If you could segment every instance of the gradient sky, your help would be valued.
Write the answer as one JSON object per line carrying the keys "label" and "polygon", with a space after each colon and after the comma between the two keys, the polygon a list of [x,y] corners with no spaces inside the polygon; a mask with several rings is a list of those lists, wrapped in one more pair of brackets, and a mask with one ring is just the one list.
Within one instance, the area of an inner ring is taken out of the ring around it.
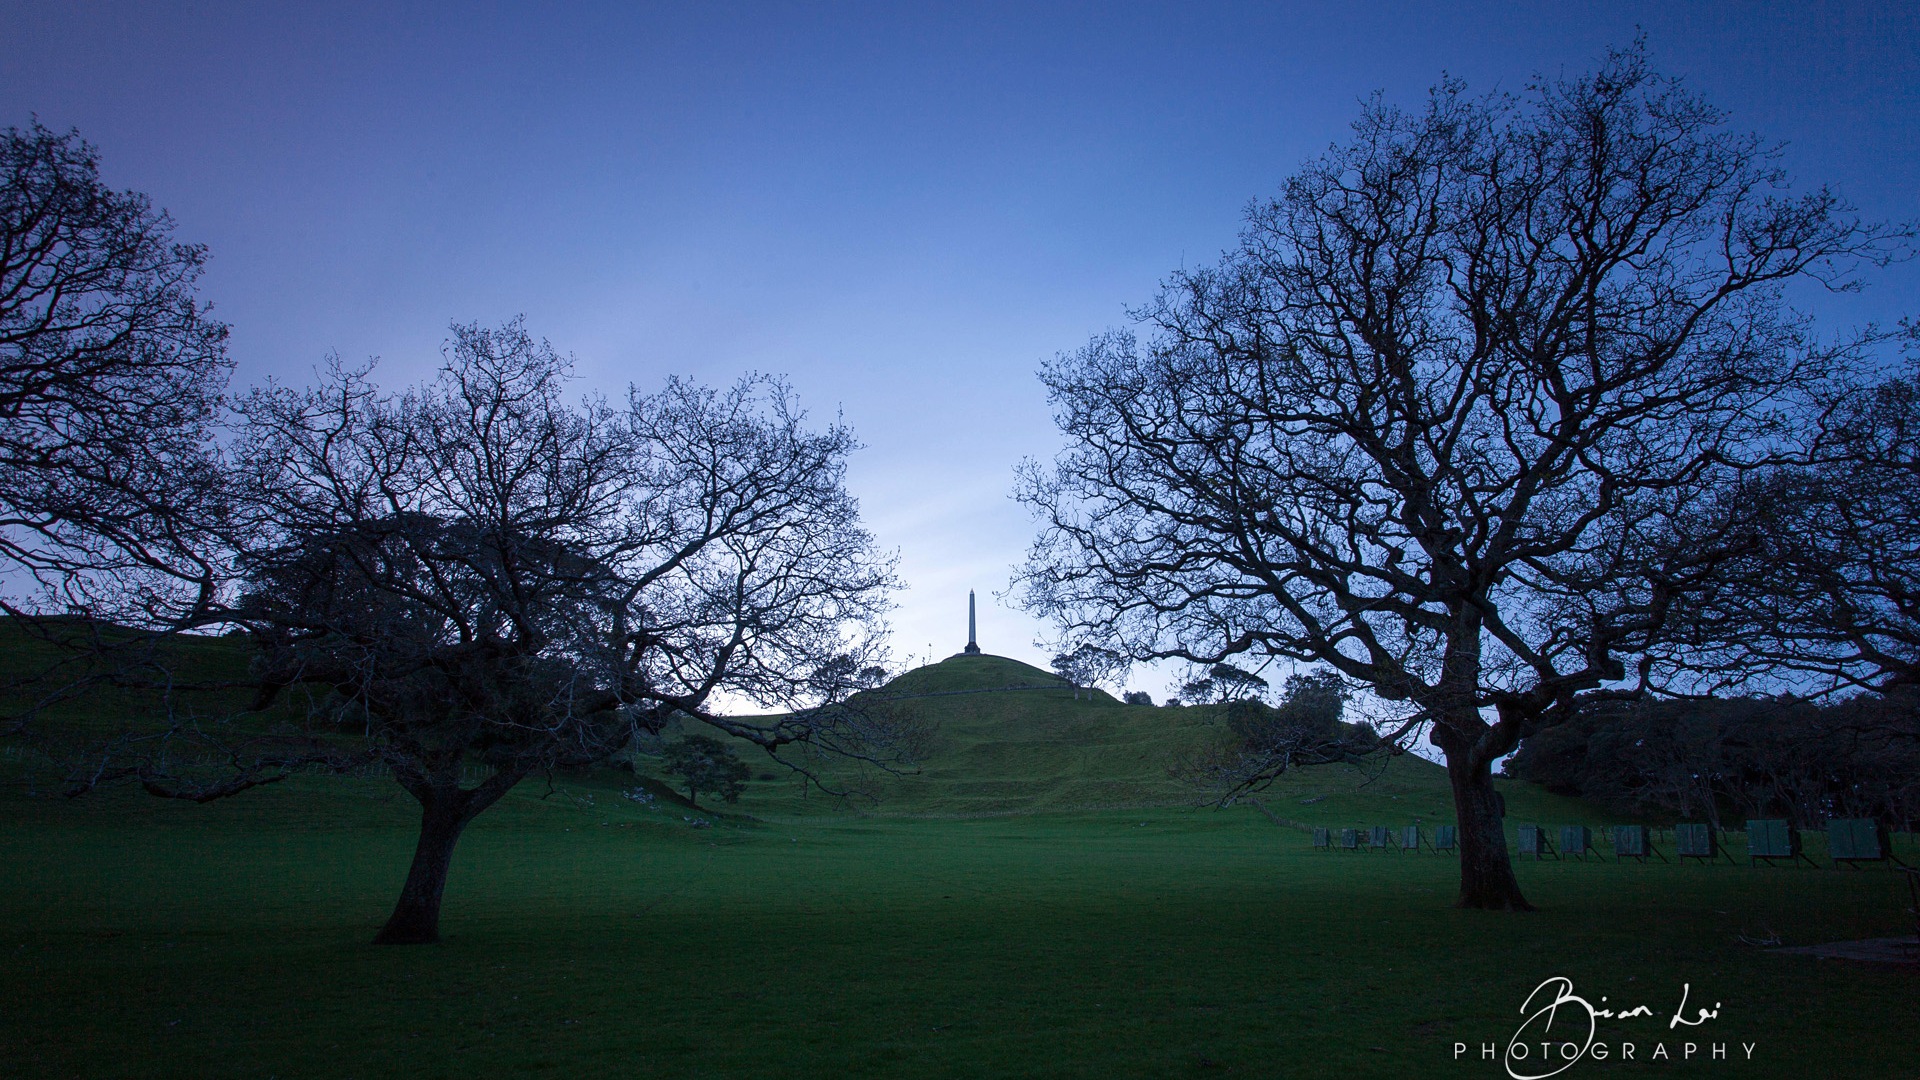
{"label": "gradient sky", "polygon": [[[1242,208],[1344,133],[1370,92],[1410,106],[1446,71],[1478,90],[1521,90],[1531,74],[1577,74],[1643,29],[1656,64],[1733,114],[1734,125],[1786,143],[1785,163],[1800,180],[1831,184],[1873,218],[1920,217],[1920,8],[1912,4],[1699,4],[1649,4],[445,4],[8,3],[0,6],[0,123],[76,127],[100,149],[107,182],[148,192],[213,259],[201,290],[232,327],[239,388],[269,376],[304,382],[325,353],[383,358],[380,380],[394,387],[431,374],[450,319],[496,324],[515,315],[576,360],[588,387],[656,389],[671,372],[722,384],[749,370],[787,374],[816,418],[840,413],[865,441],[850,481],[880,542],[899,551],[907,590],[894,617],[896,661],[946,657],[964,645],[966,590],[980,590],[982,647],[1045,666],[1042,625],[998,601],[1034,527],[1008,496],[1014,464],[1057,447],[1035,365],[1127,320],[1170,270],[1211,261],[1234,240]],[[1814,300],[1834,325],[1920,313],[1920,269],[1905,265],[1859,296]],[[1137,673],[1132,682],[1162,697],[1171,673]]]}

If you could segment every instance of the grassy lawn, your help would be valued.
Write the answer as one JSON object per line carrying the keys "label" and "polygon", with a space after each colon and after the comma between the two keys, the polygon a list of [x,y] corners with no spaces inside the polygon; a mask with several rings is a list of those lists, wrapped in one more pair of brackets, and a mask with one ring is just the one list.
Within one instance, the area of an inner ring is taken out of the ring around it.
{"label": "grassy lawn", "polygon": [[[1541,912],[1520,917],[1451,910],[1455,866],[1447,857],[1313,852],[1306,835],[1255,812],[1163,809],[936,819],[823,815],[692,827],[681,808],[646,809],[590,782],[543,800],[532,783],[475,823],[458,853],[439,947],[377,948],[367,944],[397,891],[411,846],[411,807],[390,783],[312,779],[201,808],[118,793],[71,803],[9,790],[0,800],[0,1073],[21,1077],[728,1076],[1499,1076],[1496,1062],[1453,1061],[1453,1043],[1506,1042],[1528,992],[1550,975],[1568,975],[1582,994],[1654,1008],[1656,1019],[1601,1024],[1601,1040],[1682,1043],[1666,1024],[1686,982],[1693,1006],[1724,1006],[1692,1041],[1727,1043],[1734,1061],[1667,1064],[1684,1072],[1733,1076],[1914,1076],[1910,1034],[1920,1007],[1913,970],[1770,954],[1737,939],[1770,926],[1791,944],[1890,934],[1902,925],[1893,873],[1529,861],[1519,873]],[[1372,800],[1381,816],[1402,810],[1377,781],[1324,819],[1337,825]],[[1305,817],[1330,808],[1300,788],[1267,800]],[[1583,1061],[1568,1073],[1634,1074],[1657,1066]]]}
{"label": "grassy lawn", "polygon": [[[414,841],[415,806],[390,780],[304,777],[208,806],[169,803],[120,789],[69,801],[36,789],[20,751],[0,750],[0,1077],[772,1077],[1505,1076],[1478,1048],[1513,1037],[1528,993],[1554,975],[1603,1008],[1650,1007],[1652,1019],[1600,1022],[1599,1042],[1637,1044],[1636,1062],[1584,1060],[1563,1074],[1912,1077],[1917,970],[1771,953],[1739,939],[1777,934],[1790,946],[1910,931],[1899,875],[1822,869],[1527,861],[1518,874],[1540,913],[1518,916],[1452,910],[1457,864],[1448,856],[1315,852],[1308,828],[1451,821],[1444,772],[1415,758],[1364,771],[1344,766],[1291,774],[1253,806],[1193,810],[1194,793],[1168,778],[1167,762],[1221,732],[1209,710],[1136,707],[1056,689],[954,692],[1044,683],[1046,674],[995,657],[966,657],[925,668],[896,684],[932,726],[921,774],[866,777],[823,762],[828,776],[863,786],[881,801],[823,799],[758,761],[746,796],[722,815],[620,796],[636,779],[610,770],[554,790],[531,780],[476,821],[457,850],[438,946],[378,948],[368,944],[397,894]],[[1508,782],[1509,824],[1606,823],[1593,807]],[[1668,1030],[1685,983],[1691,1009],[1719,1007],[1719,1017],[1694,1030]],[[75,722],[111,727],[113,707],[75,704]],[[1677,1058],[1693,1041],[1693,1061],[1645,1061],[1660,1042]]]}

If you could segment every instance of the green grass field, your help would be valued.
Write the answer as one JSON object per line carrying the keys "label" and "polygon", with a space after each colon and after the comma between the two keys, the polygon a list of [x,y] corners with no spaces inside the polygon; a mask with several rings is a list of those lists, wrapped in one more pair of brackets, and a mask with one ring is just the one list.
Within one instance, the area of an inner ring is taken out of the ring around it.
{"label": "green grass field", "polygon": [[[1302,825],[1399,824],[1448,818],[1441,770],[1404,757],[1375,777],[1344,766],[1291,776],[1254,806],[1196,810],[1164,764],[1212,730],[1206,713],[1073,700],[1062,690],[921,698],[938,723],[923,775],[877,782],[878,805],[801,796],[792,780],[758,781],[722,815],[620,797],[634,779],[611,771],[549,788],[531,780],[472,825],[456,856],[438,946],[381,948],[368,944],[396,895],[413,842],[414,806],[392,782],[305,777],[207,807],[167,803],[122,790],[69,801],[8,782],[0,800],[0,1077],[754,1077],[1505,1076],[1477,1047],[1510,1039],[1529,991],[1556,974],[1607,1007],[1650,1006],[1656,1018],[1600,1022],[1599,1042],[1698,1048],[1693,1061],[1582,1061],[1561,1075],[1920,1076],[1911,1036],[1920,1009],[1915,970],[1776,954],[1739,940],[1773,931],[1789,945],[1896,934],[1911,927],[1903,885],[1889,871],[1561,862],[1520,863],[1521,883],[1542,911],[1521,916],[1452,910],[1456,866],[1447,856],[1314,852]],[[1510,823],[1605,822],[1587,806],[1509,784]],[[972,672],[941,665],[903,688],[933,694],[1020,673],[975,662]],[[1691,1008],[1720,1004],[1720,1017],[1690,1032],[1667,1029],[1685,983]]]}

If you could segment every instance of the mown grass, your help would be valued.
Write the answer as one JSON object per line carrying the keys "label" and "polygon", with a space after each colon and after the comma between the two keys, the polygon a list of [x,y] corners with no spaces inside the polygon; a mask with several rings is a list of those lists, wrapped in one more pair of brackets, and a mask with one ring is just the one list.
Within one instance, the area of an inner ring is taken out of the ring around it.
{"label": "mown grass", "polygon": [[[10,794],[0,804],[1,1066],[9,1076],[1051,1076],[1322,1075],[1498,1075],[1490,1063],[1452,1062],[1452,1043],[1505,1042],[1528,992],[1548,975],[1668,1014],[1686,982],[1696,1004],[1724,1003],[1712,1040],[1759,1043],[1753,1062],[1724,1065],[1729,1076],[1911,1076],[1906,1038],[1916,1012],[1912,972],[1767,953],[1738,940],[1772,928],[1793,944],[1896,933],[1901,900],[1890,872],[1525,862],[1519,873],[1542,912],[1512,917],[1450,909],[1455,867],[1444,856],[1324,854],[1255,811],[1156,810],[940,820],[838,819],[691,827],[678,807],[648,811],[601,790],[519,794],[476,823],[457,855],[440,946],[392,949],[367,945],[397,889],[411,844],[411,809],[374,781],[302,782],[231,803],[191,808],[117,794],[73,804]],[[1663,1022],[1612,1027],[1653,1042]]]}
{"label": "mown grass", "polygon": [[[438,947],[379,948],[368,944],[397,892],[413,842],[414,808],[391,782],[305,777],[208,807],[166,803],[121,790],[72,801],[0,788],[0,1077],[759,1077],[1504,1076],[1476,1047],[1511,1037],[1525,996],[1547,976],[1566,975],[1583,994],[1653,1008],[1656,1019],[1602,1024],[1603,1041],[1726,1043],[1735,1060],[1671,1065],[1583,1061],[1564,1075],[1913,1076],[1914,971],[1775,954],[1739,940],[1776,931],[1788,945],[1893,934],[1911,926],[1897,874],[1786,868],[1524,861],[1517,872],[1540,912],[1518,916],[1452,910],[1457,865],[1446,856],[1314,852],[1305,833],[1244,804],[1224,811],[1184,807],[1147,741],[1205,737],[1200,712],[1065,702],[1029,713],[1046,693],[949,696],[936,747],[917,793],[874,806],[800,798],[791,780],[758,782],[723,816],[625,800],[618,775],[524,786],[474,823],[457,853]],[[1444,776],[1434,767],[1402,758],[1378,777],[1342,767],[1292,776],[1262,799],[1272,816],[1301,824],[1395,824],[1444,816]],[[1511,785],[1509,822],[1604,821],[1591,807]],[[1720,1017],[1685,1037],[1665,1027],[1685,983],[1693,1007],[1721,1004]],[[1162,805],[1072,811],[1124,789],[1158,790]],[[1025,781],[1041,795],[994,802],[967,785]]]}

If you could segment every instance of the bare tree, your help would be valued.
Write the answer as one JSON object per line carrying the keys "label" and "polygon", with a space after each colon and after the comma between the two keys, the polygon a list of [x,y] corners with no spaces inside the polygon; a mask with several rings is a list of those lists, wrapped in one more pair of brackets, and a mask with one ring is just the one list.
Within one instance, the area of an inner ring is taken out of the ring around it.
{"label": "bare tree", "polygon": [[1742,539],[1696,530],[1681,547],[1666,541],[1743,468],[1777,453],[1785,416],[1857,343],[1821,344],[1781,294],[1791,281],[1848,289],[1854,267],[1891,257],[1906,235],[1861,223],[1827,190],[1791,196],[1771,154],[1757,140],[1723,131],[1723,115],[1648,68],[1641,49],[1612,52],[1593,75],[1534,84],[1522,99],[1469,97],[1458,83],[1442,83],[1416,115],[1370,103],[1349,141],[1303,168],[1274,200],[1251,208],[1239,247],[1214,266],[1176,275],[1140,317],[1151,339],[1112,332],[1041,371],[1069,444],[1051,468],[1029,465],[1016,492],[1044,522],[1018,583],[1026,605],[1134,657],[1212,663],[1239,653],[1318,663],[1408,709],[1401,739],[1424,729],[1445,756],[1461,828],[1461,906],[1527,910],[1509,862],[1489,766],[1527,735],[1565,720],[1583,694],[1641,694],[1658,684],[1672,599],[1713,575]]}
{"label": "bare tree", "polygon": [[[623,409],[599,400],[564,402],[568,363],[513,322],[497,330],[457,325],[439,379],[402,395],[381,393],[364,372],[331,367],[321,385],[303,390],[272,386],[241,398],[230,549],[244,585],[226,616],[260,646],[260,709],[285,693],[310,703],[307,723],[277,733],[248,720],[170,729],[137,758],[95,773],[93,782],[133,778],[157,794],[204,800],[276,780],[299,768],[382,764],[423,809],[419,842],[401,897],[378,942],[433,942],[450,858],[465,825],[532,773],[600,762],[671,720],[700,723],[773,752],[797,742],[889,764],[888,723],[843,704],[880,654],[881,618],[893,580],[890,558],[876,552],[844,487],[845,458],[857,445],[843,425],[810,431],[783,383],[754,377],[722,392],[673,381],[658,395],[631,394]],[[171,741],[220,751],[211,778],[184,774],[153,749]],[[792,711],[766,722],[723,715],[713,708],[718,694]]]}
{"label": "bare tree", "polygon": [[138,192],[112,192],[99,181],[97,152],[74,132],[56,134],[36,122],[0,132],[0,559],[17,573],[6,613],[77,611],[127,624],[174,623],[211,603],[219,576],[193,531],[217,515],[211,437],[230,368],[225,349],[227,330],[195,296],[195,283],[206,262],[206,248],[173,241],[173,221]]}

